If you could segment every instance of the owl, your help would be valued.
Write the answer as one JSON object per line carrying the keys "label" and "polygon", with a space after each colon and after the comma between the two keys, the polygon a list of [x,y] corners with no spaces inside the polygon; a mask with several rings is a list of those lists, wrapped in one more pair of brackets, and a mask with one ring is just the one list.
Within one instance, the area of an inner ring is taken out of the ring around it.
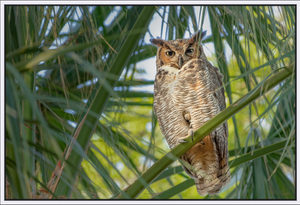
{"label": "owl", "polygon": [[[154,85],[154,100],[153,107],[161,130],[171,150],[180,143],[186,143],[189,136],[193,139],[194,132],[221,111],[226,108],[224,90],[222,81],[223,77],[218,68],[212,65],[207,59],[203,51],[201,41],[207,32],[198,32],[189,39],[180,39],[167,41],[160,39],[151,39],[150,42],[158,47],[156,59],[156,67],[157,67]],[[223,123],[184,154],[180,157],[186,164],[182,165],[185,172],[195,180],[195,184],[198,192],[201,196],[217,194],[224,186],[230,182],[231,178],[228,162],[228,129],[227,122]]]}

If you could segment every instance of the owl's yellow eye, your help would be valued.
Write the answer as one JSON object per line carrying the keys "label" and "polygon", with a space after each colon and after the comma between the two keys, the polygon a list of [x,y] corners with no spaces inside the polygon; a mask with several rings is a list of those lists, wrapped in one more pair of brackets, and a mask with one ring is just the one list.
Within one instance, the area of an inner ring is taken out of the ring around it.
{"label": "owl's yellow eye", "polygon": [[173,51],[166,51],[166,55],[170,57],[174,55],[176,53]]}
{"label": "owl's yellow eye", "polygon": [[194,52],[194,48],[188,48],[186,51],[187,56],[188,55],[192,55]]}

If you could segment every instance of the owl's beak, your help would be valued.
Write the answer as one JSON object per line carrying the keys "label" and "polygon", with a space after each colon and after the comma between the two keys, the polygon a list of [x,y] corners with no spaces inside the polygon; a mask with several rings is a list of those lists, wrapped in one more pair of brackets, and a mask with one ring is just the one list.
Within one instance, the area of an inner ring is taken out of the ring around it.
{"label": "owl's beak", "polygon": [[179,55],[178,64],[181,69],[183,63],[183,59],[181,55]]}

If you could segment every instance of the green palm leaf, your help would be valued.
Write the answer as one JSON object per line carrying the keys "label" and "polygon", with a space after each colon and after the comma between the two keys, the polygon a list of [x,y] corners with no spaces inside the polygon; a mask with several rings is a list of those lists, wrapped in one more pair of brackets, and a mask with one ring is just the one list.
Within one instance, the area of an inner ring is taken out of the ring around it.
{"label": "green palm leaf", "polygon": [[[7,199],[46,199],[50,198],[89,199],[114,199],[119,198],[158,199],[295,199],[295,70],[295,6],[290,5],[284,6],[194,6],[190,5],[178,6],[116,6],[23,6],[5,5],[5,77],[6,97],[5,105],[6,115],[5,120],[6,162],[5,166]],[[149,44],[149,38],[158,37],[167,40],[187,37],[198,30],[207,30],[208,35],[202,42],[208,59],[224,73],[224,81],[227,109],[197,131],[194,141],[177,147],[170,152],[153,112],[153,86],[154,82],[156,47]],[[193,187],[194,183],[183,171],[176,159],[224,120],[228,120],[229,132],[228,143],[232,181],[218,196],[200,197]]]}

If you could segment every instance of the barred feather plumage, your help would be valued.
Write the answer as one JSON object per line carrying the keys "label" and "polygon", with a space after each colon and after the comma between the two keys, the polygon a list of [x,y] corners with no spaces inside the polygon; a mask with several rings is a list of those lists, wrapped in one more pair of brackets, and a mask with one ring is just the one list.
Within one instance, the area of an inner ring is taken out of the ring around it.
{"label": "barred feather plumage", "polygon": [[[223,83],[222,84],[223,77],[218,68],[212,65],[207,59],[203,51],[201,44],[198,44],[198,38],[202,38],[204,34],[197,33],[190,39],[181,39],[170,41],[164,41],[160,39],[153,39],[151,42],[158,46],[157,59],[157,72],[154,85],[154,110],[157,116],[158,122],[161,130],[164,135],[169,146],[172,149],[183,141],[180,141],[189,136],[191,132],[195,131],[226,107]],[[185,172],[195,180],[197,190],[200,195],[213,195],[218,193],[226,184],[230,182],[230,173],[228,165],[228,152],[227,143],[228,131],[227,122],[225,122],[184,154],[181,159],[190,164],[193,169],[183,166]],[[194,47],[193,55],[188,55],[192,53]],[[166,52],[171,52],[172,56]]]}

